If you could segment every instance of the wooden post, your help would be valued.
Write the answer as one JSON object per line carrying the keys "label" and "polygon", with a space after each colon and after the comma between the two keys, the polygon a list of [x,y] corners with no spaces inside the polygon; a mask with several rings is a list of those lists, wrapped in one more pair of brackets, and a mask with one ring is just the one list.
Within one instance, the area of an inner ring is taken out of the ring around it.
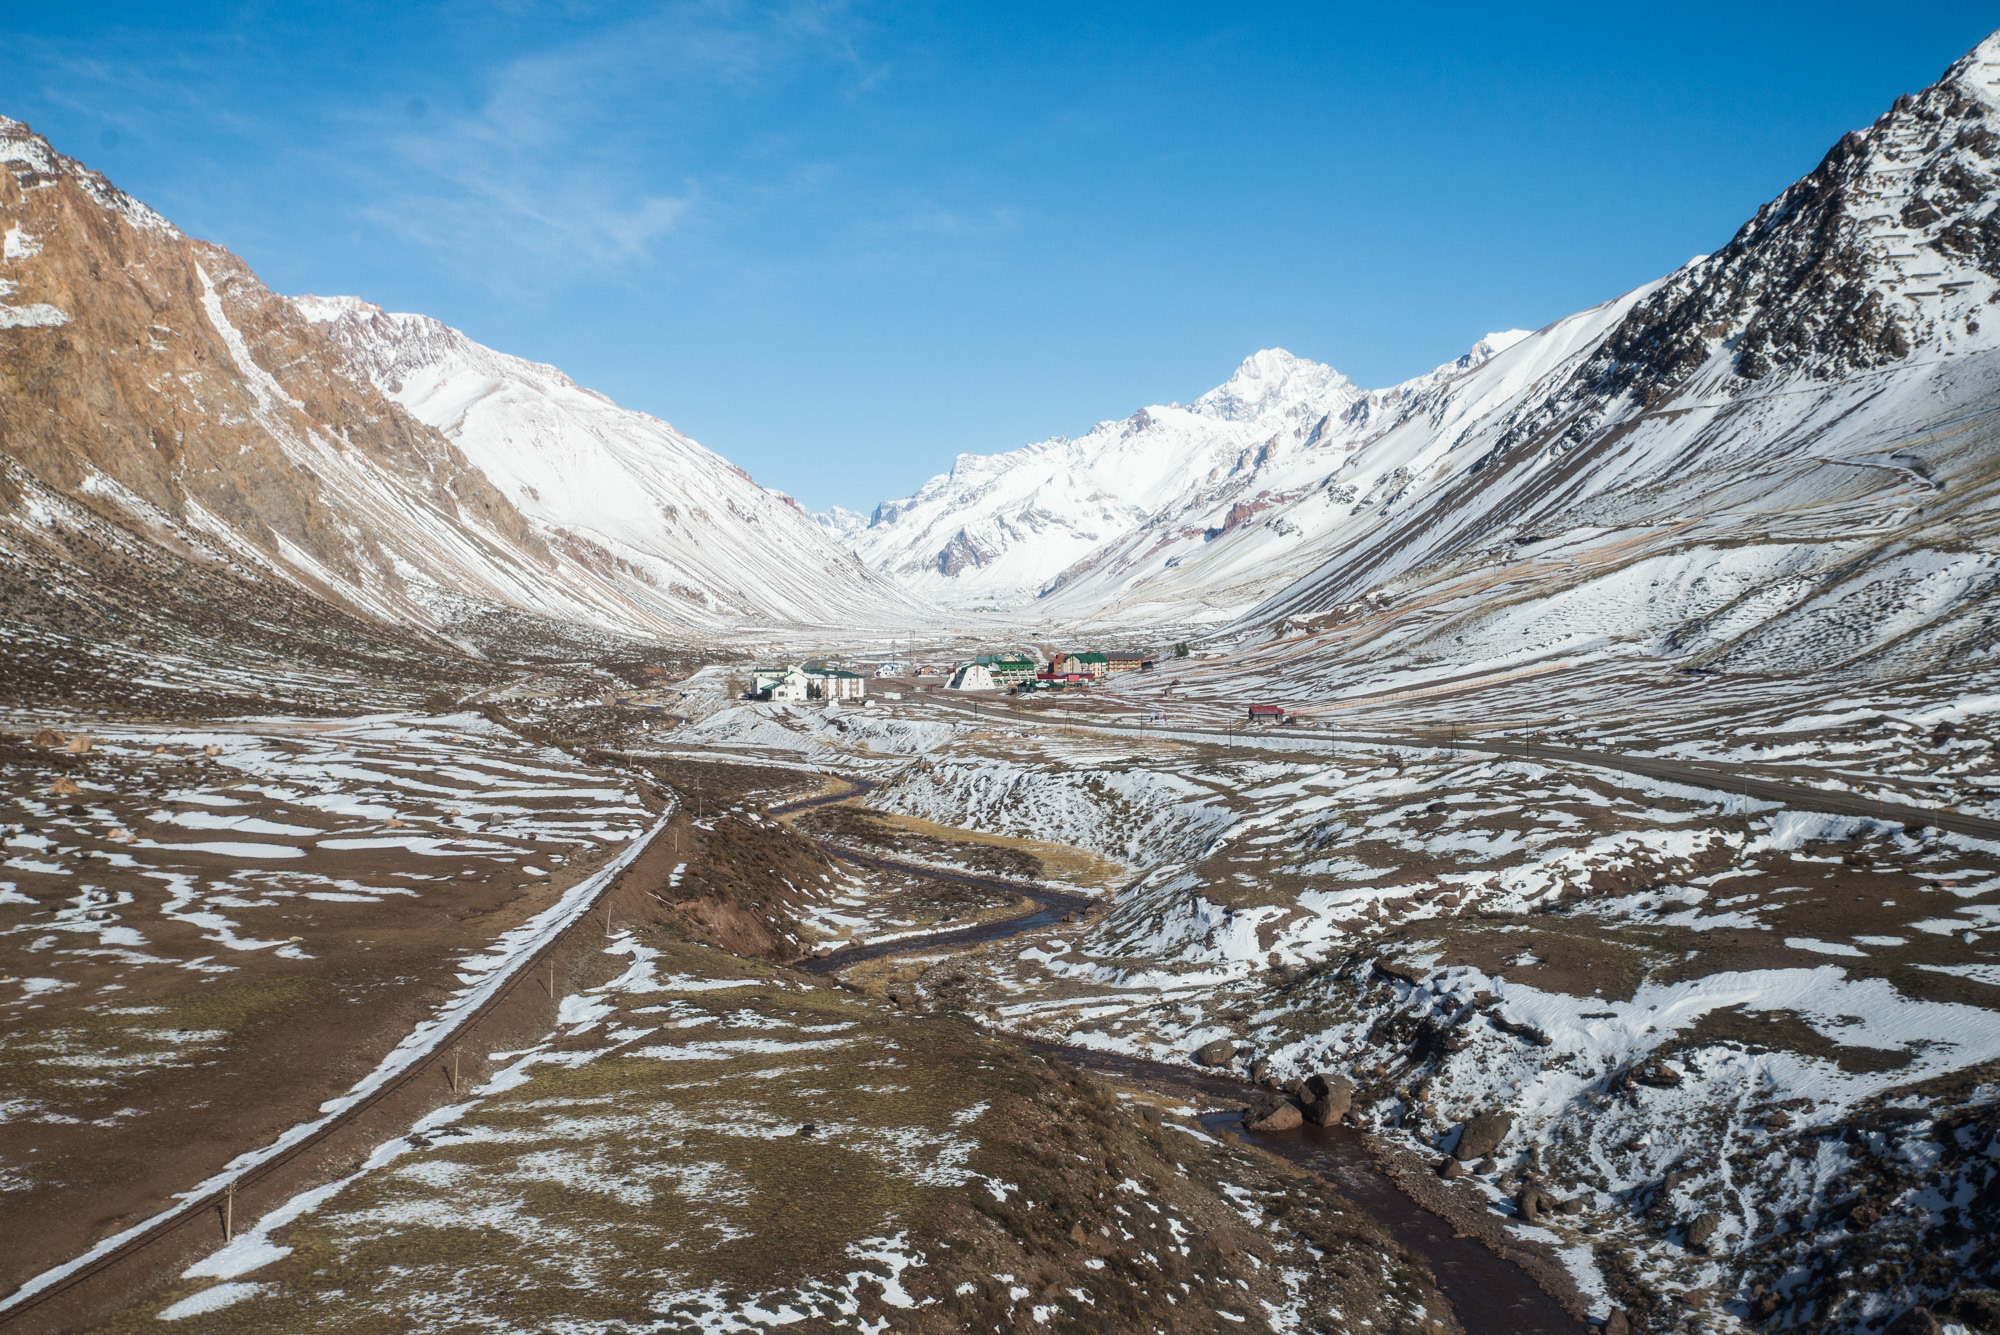
{"label": "wooden post", "polygon": [[235,1193],[235,1183],[231,1182],[225,1189],[223,1220],[225,1237],[225,1242],[229,1242],[233,1237],[233,1201]]}
{"label": "wooden post", "polygon": [[460,1084],[460,1062],[462,1047],[455,1045],[452,1050],[451,1091],[455,1096],[459,1092]]}
{"label": "wooden post", "polygon": [[552,954],[549,960],[549,993],[553,999],[559,1000],[556,991],[556,961]]}

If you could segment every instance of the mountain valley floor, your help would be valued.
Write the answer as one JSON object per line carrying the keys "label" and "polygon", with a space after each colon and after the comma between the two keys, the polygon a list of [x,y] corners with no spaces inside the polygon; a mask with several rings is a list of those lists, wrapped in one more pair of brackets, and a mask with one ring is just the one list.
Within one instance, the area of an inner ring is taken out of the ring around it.
{"label": "mountain valley floor", "polygon": [[[219,696],[198,658],[160,654],[143,712],[115,702],[126,648],[77,653],[69,680],[104,689],[9,703],[0,997],[9,1014],[0,1200],[15,1237],[0,1315],[24,1329],[413,1330],[1507,1329],[1499,1295],[1454,1288],[1353,1192],[1266,1150],[1313,1127],[1241,1145],[1207,1114],[1298,1098],[1315,1073],[1352,1083],[1345,1118],[1382,1165],[1569,1328],[1875,1330],[1921,1306],[1944,1328],[1994,1325],[2000,890],[1995,842],[1912,821],[1814,812],[1813,788],[1990,818],[1993,697],[1972,677],[1890,687],[1724,677],[1678,713],[1631,687],[1629,663],[1542,680],[1482,681],[1341,711],[1342,726],[1235,729],[1228,689],[1198,659],[1054,703],[969,710],[934,693],[857,707],[742,703],[729,688],[742,664],[562,638],[510,662],[407,653],[367,676],[309,660]],[[1799,794],[1787,804],[1630,774],[1610,762],[1642,754],[1751,769]],[[1543,763],[1474,749],[1505,734],[1560,740],[1607,763]],[[1094,1075],[1021,1039],[1130,1064]],[[1144,1074],[1220,1076],[1235,1098]],[[1046,911],[1013,886],[1070,896],[1082,911]],[[1459,1160],[1474,1121],[1500,1138]]]}

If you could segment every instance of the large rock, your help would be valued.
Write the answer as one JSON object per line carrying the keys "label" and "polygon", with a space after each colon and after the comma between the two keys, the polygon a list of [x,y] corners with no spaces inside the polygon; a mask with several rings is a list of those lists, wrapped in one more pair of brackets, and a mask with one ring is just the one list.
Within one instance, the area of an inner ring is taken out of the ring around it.
{"label": "large rock", "polygon": [[1194,1051],[1193,1058],[1198,1064],[1211,1067],[1219,1067],[1228,1065],[1235,1055],[1235,1046],[1232,1041],[1225,1039],[1217,1039],[1203,1045]]}
{"label": "large rock", "polygon": [[1688,1226],[1686,1232],[1686,1240],[1689,1248],[1698,1251],[1706,1251],[1707,1245],[1720,1223],[1719,1215],[1712,1212],[1703,1212],[1695,1217]]}
{"label": "large rock", "polygon": [[1510,1130],[1513,1120],[1511,1114],[1500,1111],[1486,1111],[1476,1115],[1464,1123],[1458,1142],[1451,1153],[1462,1162],[1488,1157],[1498,1148]]}
{"label": "large rock", "polygon": [[1304,1082],[1300,1095],[1305,1119],[1316,1125],[1326,1126],[1336,1124],[1350,1109],[1354,1090],[1353,1084],[1342,1075],[1314,1074]]}
{"label": "large rock", "polygon": [[1292,1099],[1280,1095],[1261,1099],[1246,1110],[1242,1121],[1246,1129],[1255,1132],[1285,1131],[1299,1127],[1304,1121],[1303,1112]]}

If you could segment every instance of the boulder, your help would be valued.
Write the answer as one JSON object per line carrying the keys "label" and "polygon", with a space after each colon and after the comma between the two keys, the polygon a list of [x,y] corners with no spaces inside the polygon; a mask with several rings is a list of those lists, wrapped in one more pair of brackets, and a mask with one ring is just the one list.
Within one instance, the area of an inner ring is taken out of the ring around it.
{"label": "boulder", "polygon": [[40,747],[55,747],[64,744],[61,735],[49,729],[44,728],[38,731],[33,738],[33,745]]}
{"label": "boulder", "polygon": [[1530,1225],[1540,1223],[1543,1206],[1548,1203],[1537,1186],[1529,1184],[1524,1186],[1516,1198],[1516,1206],[1521,1218]]}
{"label": "boulder", "polygon": [[1655,1088],[1674,1088],[1682,1084],[1683,1076],[1679,1070],[1664,1060],[1655,1058],[1632,1069],[1629,1073],[1629,1078],[1632,1082]]}
{"label": "boulder", "polygon": [[1601,1330],[1601,1335],[1633,1335],[1633,1326],[1627,1313],[1621,1309],[1612,1309]]}
{"label": "boulder", "polygon": [[66,745],[65,750],[70,754],[85,754],[91,751],[94,743],[90,736],[80,734],[71,738]]}
{"label": "boulder", "polygon": [[1705,1252],[1709,1241],[1712,1237],[1720,1223],[1720,1217],[1712,1212],[1703,1212],[1695,1217],[1689,1224],[1686,1231],[1686,1239],[1688,1247],[1693,1250]]}
{"label": "boulder", "polygon": [[47,791],[49,796],[72,796],[80,794],[82,790],[74,781],[66,776],[57,778],[50,786]]}
{"label": "boulder", "polygon": [[1203,1045],[1195,1050],[1192,1055],[1195,1062],[1203,1066],[1216,1067],[1227,1066],[1235,1057],[1235,1046],[1232,1041],[1225,1039],[1217,1039]]}
{"label": "boulder", "polygon": [[1490,1110],[1476,1115],[1465,1122],[1452,1154],[1461,1161],[1487,1158],[1498,1148],[1511,1129],[1512,1115],[1502,1111]]}
{"label": "boulder", "polygon": [[1449,1180],[1457,1178],[1465,1172],[1463,1165],[1454,1157],[1446,1156],[1438,1166],[1437,1171],[1440,1177]]}
{"label": "boulder", "polygon": [[1420,986],[1428,980],[1428,971],[1398,962],[1377,959],[1372,962],[1372,967],[1376,974],[1384,979],[1400,982],[1413,987]]}
{"label": "boulder", "polygon": [[1300,1126],[1304,1119],[1302,1111],[1291,1099],[1281,1096],[1271,1096],[1259,1100],[1248,1108],[1243,1117],[1243,1124],[1247,1130],[1258,1132],[1271,1132],[1289,1130]]}
{"label": "boulder", "polygon": [[1304,1082],[1300,1094],[1306,1120],[1320,1126],[1335,1125],[1350,1110],[1354,1089],[1353,1084],[1343,1076],[1336,1074],[1314,1074]]}

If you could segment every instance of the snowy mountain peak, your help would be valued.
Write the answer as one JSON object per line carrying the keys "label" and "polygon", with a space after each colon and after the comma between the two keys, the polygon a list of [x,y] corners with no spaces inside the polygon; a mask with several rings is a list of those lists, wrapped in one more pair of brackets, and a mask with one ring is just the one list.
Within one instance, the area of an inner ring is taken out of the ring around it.
{"label": "snowy mountain peak", "polygon": [[851,545],[860,533],[866,529],[870,521],[869,515],[835,505],[826,511],[813,514],[813,519],[839,543]]}
{"label": "snowy mountain peak", "polygon": [[890,576],[929,597],[986,607],[1022,605],[1072,581],[1124,541],[1152,544],[1208,540],[1324,483],[1359,443],[1386,429],[1424,392],[1477,366],[1528,336],[1519,330],[1491,334],[1452,362],[1388,389],[1365,391],[1336,369],[1275,347],[1246,357],[1227,381],[1190,404],[1146,406],[1125,419],[1103,422],[1081,438],[1056,437],[999,455],[958,455],[949,474],[934,477],[911,497],[881,502],[865,527],[847,513],[820,516],[820,524]]}
{"label": "snowy mountain peak", "polygon": [[1362,394],[1352,381],[1332,367],[1296,356],[1278,347],[1256,352],[1242,362],[1228,381],[1198,398],[1190,409],[1194,412],[1235,422],[1257,422],[1293,418],[1308,413],[1317,415],[1340,410]]}

